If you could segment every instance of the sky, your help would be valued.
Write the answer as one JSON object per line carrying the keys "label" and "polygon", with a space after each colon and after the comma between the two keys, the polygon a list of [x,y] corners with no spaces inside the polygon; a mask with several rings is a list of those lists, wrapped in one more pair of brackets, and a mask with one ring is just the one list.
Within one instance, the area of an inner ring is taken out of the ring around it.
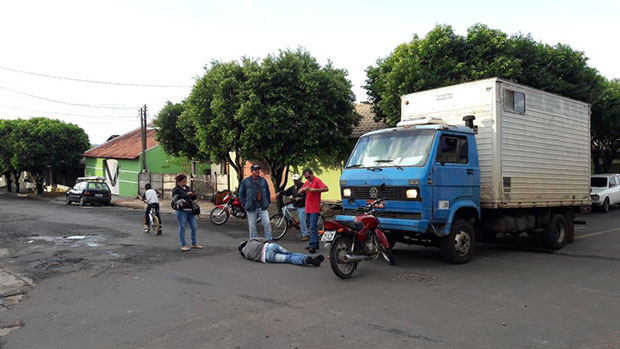
{"label": "sky", "polygon": [[[158,1],[62,1],[20,1],[0,0],[0,118],[44,116],[77,124],[86,131],[92,144],[100,144],[113,134],[122,134],[139,127],[138,109],[146,104],[151,120],[167,101],[179,102],[188,96],[194,83],[204,72],[205,65],[214,60],[230,61],[246,57],[260,59],[281,49],[304,47],[324,66],[330,59],[335,67],[347,69],[357,101],[365,101],[365,69],[390,53],[399,44],[410,41],[414,34],[422,37],[437,24],[450,24],[458,34],[464,35],[471,24],[482,23],[510,34],[530,33],[535,40],[550,44],[563,43],[585,53],[591,66],[608,78],[620,78],[620,48],[618,44],[620,1],[528,1],[416,1],[317,0],[311,1],[230,0],[226,1]],[[67,78],[127,84],[181,86],[177,87],[128,86],[82,82],[21,73],[13,70]]]}

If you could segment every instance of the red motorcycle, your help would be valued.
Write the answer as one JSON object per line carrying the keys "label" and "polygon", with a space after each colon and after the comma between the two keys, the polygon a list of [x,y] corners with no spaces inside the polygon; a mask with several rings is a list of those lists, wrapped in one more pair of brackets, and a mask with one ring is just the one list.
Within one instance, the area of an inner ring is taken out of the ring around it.
{"label": "red motorcycle", "polygon": [[213,224],[218,225],[222,225],[226,223],[230,215],[244,220],[247,216],[246,210],[245,210],[239,197],[236,195],[229,193],[223,198],[223,204],[219,205],[212,209],[210,213],[210,219]]}
{"label": "red motorcycle", "polygon": [[[379,227],[379,221],[376,215],[376,208],[384,200],[378,199],[364,206],[357,209],[364,212],[356,217],[353,222],[339,221],[326,221],[324,224],[324,230],[321,241],[330,244],[330,264],[333,271],[337,276],[343,279],[350,278],[360,262],[366,260],[374,260],[381,256],[391,265],[395,264],[394,257],[389,243],[383,232]],[[353,203],[354,199],[349,199],[349,203]]]}

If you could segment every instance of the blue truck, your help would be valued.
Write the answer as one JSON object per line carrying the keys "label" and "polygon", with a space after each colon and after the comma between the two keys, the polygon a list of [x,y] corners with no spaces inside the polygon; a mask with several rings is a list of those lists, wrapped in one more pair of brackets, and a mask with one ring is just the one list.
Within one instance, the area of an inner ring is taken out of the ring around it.
{"label": "blue truck", "polygon": [[401,121],[396,127],[370,132],[360,137],[346,164],[339,182],[344,210],[336,219],[342,221],[353,221],[357,207],[378,198],[386,199],[378,210],[380,224],[391,244],[402,243],[439,247],[445,259],[453,263],[464,263],[470,260],[477,241],[493,241],[498,234],[518,235],[526,232],[545,248],[557,250],[574,240],[574,212],[580,207],[590,205],[590,105],[585,103],[497,78],[492,78],[401,96]]}

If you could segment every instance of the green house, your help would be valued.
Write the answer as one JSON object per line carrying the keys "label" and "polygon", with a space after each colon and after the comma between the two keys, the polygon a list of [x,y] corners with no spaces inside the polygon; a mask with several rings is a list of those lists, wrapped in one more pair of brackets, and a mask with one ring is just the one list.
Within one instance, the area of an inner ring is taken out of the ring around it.
{"label": "green house", "polygon": [[[83,153],[85,160],[85,175],[105,177],[113,195],[124,197],[132,197],[143,190],[138,191],[138,176],[143,170],[141,153],[142,147],[141,130],[137,129],[126,134],[113,138],[102,144]],[[146,147],[146,170],[152,174],[168,174],[189,173],[192,165],[189,161],[166,154],[155,138],[156,129],[148,129]],[[203,172],[210,167],[201,163],[197,168],[198,174]]]}

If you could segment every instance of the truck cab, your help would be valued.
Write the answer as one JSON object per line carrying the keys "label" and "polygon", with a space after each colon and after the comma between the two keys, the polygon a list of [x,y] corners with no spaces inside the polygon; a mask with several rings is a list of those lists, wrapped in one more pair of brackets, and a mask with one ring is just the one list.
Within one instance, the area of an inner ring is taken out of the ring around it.
{"label": "truck cab", "polygon": [[[340,181],[344,213],[336,217],[337,220],[350,221],[355,217],[354,208],[378,198],[385,199],[378,215],[381,228],[385,230],[392,246],[396,241],[435,245],[450,234],[452,224],[456,217],[474,221],[480,219],[480,173],[475,135],[472,128],[461,126],[450,126],[440,123],[421,123],[371,132],[361,137],[347,162]],[[469,244],[472,249],[474,237],[470,236]],[[348,203],[351,198],[357,202]]]}

